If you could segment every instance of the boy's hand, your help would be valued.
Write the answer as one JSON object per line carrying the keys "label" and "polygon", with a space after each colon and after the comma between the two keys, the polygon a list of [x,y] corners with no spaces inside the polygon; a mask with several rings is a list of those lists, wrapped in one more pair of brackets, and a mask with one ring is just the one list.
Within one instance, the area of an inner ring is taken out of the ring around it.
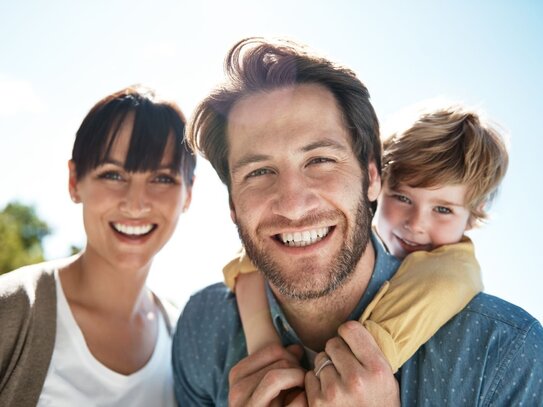
{"label": "boy's hand", "polygon": [[319,377],[316,376],[314,371],[307,372],[305,382],[306,395],[310,406],[330,405],[335,406],[399,406],[399,386],[391,370],[390,366],[368,331],[358,322],[351,321],[342,325],[339,329],[339,337],[332,338],[326,343],[325,351],[318,354],[314,364],[317,368],[323,364],[328,357],[333,363],[326,366],[319,372]]}
{"label": "boy's hand", "polygon": [[299,362],[303,354],[303,349],[298,345],[294,345],[284,348],[278,344],[272,344],[243,359],[231,369],[229,376],[229,406],[233,407],[240,406],[281,406],[288,402],[293,406],[302,406],[306,405],[304,393],[294,395],[294,400],[285,401],[285,396],[288,398],[286,390],[304,387],[305,370],[301,367]]}

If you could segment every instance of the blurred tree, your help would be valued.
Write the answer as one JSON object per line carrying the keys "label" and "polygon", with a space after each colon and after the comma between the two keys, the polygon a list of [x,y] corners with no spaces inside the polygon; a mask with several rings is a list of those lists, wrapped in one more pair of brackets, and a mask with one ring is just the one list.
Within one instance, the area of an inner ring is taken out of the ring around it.
{"label": "blurred tree", "polygon": [[0,213],[0,274],[13,270],[21,266],[43,261],[43,250],[42,241],[44,237],[51,233],[49,226],[36,215],[34,207],[25,205],[17,202],[11,202]]}

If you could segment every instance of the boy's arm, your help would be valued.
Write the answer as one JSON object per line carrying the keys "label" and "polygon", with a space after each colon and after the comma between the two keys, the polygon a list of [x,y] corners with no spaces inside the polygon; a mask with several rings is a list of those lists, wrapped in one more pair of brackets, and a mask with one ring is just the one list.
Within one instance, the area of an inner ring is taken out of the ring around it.
{"label": "boy's arm", "polygon": [[251,354],[260,349],[273,343],[281,344],[281,341],[274,327],[271,316],[265,290],[264,280],[262,276],[246,255],[243,250],[238,256],[226,265],[223,269],[226,284],[233,291],[235,290],[238,307],[247,345],[248,354]]}
{"label": "boy's arm", "polygon": [[480,268],[474,255],[473,244],[467,237],[461,243],[443,246],[430,252],[416,252],[407,256],[392,279],[384,284],[364,312],[360,320],[372,335],[387,358],[394,373],[404,363],[441,327],[468,304],[471,299],[483,289]]}

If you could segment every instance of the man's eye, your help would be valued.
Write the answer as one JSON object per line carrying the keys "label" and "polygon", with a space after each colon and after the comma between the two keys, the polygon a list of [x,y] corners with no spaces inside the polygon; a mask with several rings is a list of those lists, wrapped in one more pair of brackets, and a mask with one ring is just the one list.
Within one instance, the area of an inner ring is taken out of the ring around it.
{"label": "man's eye", "polygon": [[441,206],[438,206],[434,208],[437,213],[444,214],[450,214],[453,212],[449,208]]}
{"label": "man's eye", "polygon": [[259,177],[260,176],[266,175],[271,173],[271,171],[269,169],[265,168],[260,168],[251,172],[247,175],[247,178]]}
{"label": "man's eye", "polygon": [[318,157],[311,159],[309,162],[309,164],[320,164],[334,162],[334,160],[326,157]]}
{"label": "man's eye", "polygon": [[403,203],[411,203],[410,199],[404,195],[398,194],[394,194],[393,197],[397,200]]}
{"label": "man's eye", "polygon": [[102,179],[114,181],[123,181],[123,178],[119,172],[115,171],[106,171],[100,174],[99,173],[99,178]]}

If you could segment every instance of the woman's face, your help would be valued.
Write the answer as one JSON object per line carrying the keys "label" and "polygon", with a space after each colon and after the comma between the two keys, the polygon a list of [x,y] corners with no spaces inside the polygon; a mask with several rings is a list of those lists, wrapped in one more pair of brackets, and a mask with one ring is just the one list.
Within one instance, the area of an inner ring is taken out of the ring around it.
{"label": "woman's face", "polygon": [[133,117],[128,116],[123,123],[106,162],[91,171],[81,179],[77,181],[74,162],[70,162],[70,193],[74,201],[83,203],[83,217],[87,240],[85,256],[105,261],[116,268],[140,269],[149,267],[155,255],[169,239],[175,229],[180,213],[189,206],[192,189],[183,187],[181,174],[170,171],[173,149],[173,137],[168,141],[159,169],[155,171],[135,172],[130,173],[123,169],[133,127]]}

